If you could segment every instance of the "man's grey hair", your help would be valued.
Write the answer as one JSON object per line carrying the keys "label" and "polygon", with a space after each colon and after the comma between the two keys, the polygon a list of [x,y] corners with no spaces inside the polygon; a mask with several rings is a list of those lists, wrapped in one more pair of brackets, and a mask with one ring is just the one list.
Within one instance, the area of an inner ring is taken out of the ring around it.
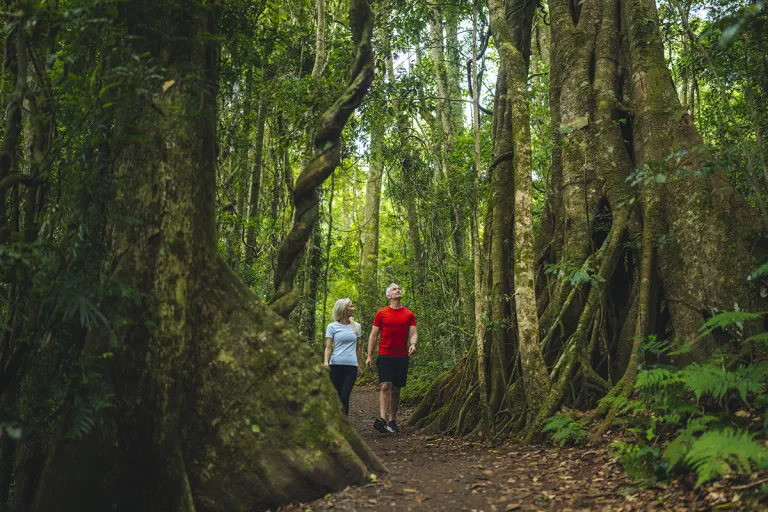
{"label": "man's grey hair", "polygon": [[385,294],[388,299],[389,299],[391,289],[395,286],[400,286],[395,283],[391,283],[387,288]]}

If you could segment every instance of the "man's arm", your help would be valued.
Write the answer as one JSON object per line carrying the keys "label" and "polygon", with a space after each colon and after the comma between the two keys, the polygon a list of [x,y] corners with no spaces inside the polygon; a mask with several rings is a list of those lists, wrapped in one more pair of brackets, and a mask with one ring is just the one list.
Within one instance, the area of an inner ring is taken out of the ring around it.
{"label": "man's arm", "polygon": [[371,367],[372,363],[372,354],[377,342],[380,330],[380,327],[376,326],[372,326],[371,331],[368,342],[368,356],[366,362],[366,367]]}
{"label": "man's arm", "polygon": [[418,340],[417,327],[413,325],[409,327],[409,343],[408,356],[412,355],[415,351]]}

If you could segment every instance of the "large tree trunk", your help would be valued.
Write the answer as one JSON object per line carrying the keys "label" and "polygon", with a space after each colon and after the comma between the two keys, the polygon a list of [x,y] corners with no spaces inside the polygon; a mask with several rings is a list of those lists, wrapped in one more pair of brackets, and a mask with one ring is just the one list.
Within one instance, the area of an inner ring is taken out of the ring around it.
{"label": "large tree trunk", "polygon": [[[552,386],[530,419],[510,423],[507,417],[497,413],[496,423],[526,430],[529,439],[536,435],[543,421],[563,404],[573,407],[593,407],[602,396],[627,395],[633,389],[639,344],[650,335],[693,342],[699,355],[709,350],[711,339],[696,339],[701,322],[716,310],[760,310],[767,306],[745,282],[750,270],[764,253],[757,214],[738,196],[719,170],[701,173],[710,157],[679,100],[666,67],[654,0],[587,0],[579,5],[566,0],[554,0],[549,3],[551,18],[551,102],[554,146],[548,203],[536,247],[540,280],[549,264],[555,271],[555,285],[550,293],[541,283],[537,288],[541,321],[539,331]],[[417,410],[428,410],[449,391],[437,388]],[[494,144],[511,146],[515,138],[495,131]],[[494,151],[496,180],[504,169],[503,152]],[[500,225],[492,232],[494,248],[508,236]],[[462,379],[445,377],[436,386],[453,386]],[[503,319],[514,324],[522,321],[519,312],[517,319],[505,312]],[[499,78],[509,75],[503,59]],[[497,202],[492,215],[505,214]],[[634,180],[637,190],[626,180],[634,170]],[[492,316],[494,323],[502,311],[498,305]],[[494,295],[508,282],[496,282]],[[496,110],[508,97],[497,97]],[[607,400],[601,412],[611,414]],[[510,91],[508,82],[499,91]],[[515,384],[511,378],[507,395]]]}
{"label": "large tree trunk", "polygon": [[478,28],[477,24],[479,12],[478,0],[473,1],[473,22],[471,76],[475,78],[475,86],[472,91],[472,112],[474,143],[474,190],[471,217],[471,242],[473,262],[474,292],[474,318],[475,324],[474,337],[477,353],[478,382],[483,383],[479,390],[480,426],[482,434],[486,437],[490,434],[494,424],[492,411],[489,404],[485,363],[485,338],[486,328],[484,316],[485,312],[485,288],[483,284],[481,247],[480,242],[480,212],[481,204],[480,191],[482,179],[482,153],[480,127],[479,106],[480,83],[477,79],[478,75],[477,62],[478,58],[477,37]]}
{"label": "large tree trunk", "polygon": [[[490,259],[487,316],[491,322],[482,356],[487,382],[478,384],[488,386],[488,404],[494,416],[498,418],[499,412],[509,422],[509,408],[505,405],[517,391],[508,387],[515,381],[511,378],[518,353],[512,303],[513,276],[511,271],[515,191],[515,141],[512,112],[510,88],[521,79],[517,70],[516,82],[510,83],[510,64],[502,57],[497,82],[493,126],[493,151],[491,195],[486,233],[490,233]],[[410,418],[414,425],[440,430],[449,429],[462,433],[473,431],[483,414],[477,410],[477,403],[471,398],[476,391],[475,362],[476,354],[470,354],[443,378],[433,384],[433,389]],[[530,51],[531,26],[536,3],[520,1],[506,3],[506,28],[515,51],[521,55],[523,81],[527,80],[527,68]],[[461,393],[449,388],[464,383]],[[453,414],[451,409],[457,409],[461,413]]]}
{"label": "large tree trunk", "polygon": [[148,54],[165,69],[165,83],[156,83],[151,96],[141,96],[127,83],[121,99],[135,108],[119,110],[112,144],[114,163],[105,179],[111,193],[107,203],[101,278],[105,288],[119,291],[105,299],[101,309],[121,324],[91,329],[84,351],[95,360],[103,360],[103,385],[113,396],[112,407],[99,411],[92,431],[83,440],[68,437],[72,416],[66,413],[54,436],[33,507],[35,511],[80,510],[211,511],[261,510],[289,501],[308,499],[365,479],[370,468],[381,466],[341,415],[325,373],[287,323],[265,307],[227,267],[216,249],[215,216],[216,44],[216,7],[193,7],[181,2],[133,2],[120,13],[131,48],[119,57],[129,62],[134,54]]}
{"label": "large tree trunk", "polygon": [[488,0],[491,28],[506,74],[506,97],[509,107],[505,105],[503,114],[498,112],[499,122],[508,123],[513,143],[512,151],[514,156],[514,267],[513,274],[518,346],[525,394],[530,410],[542,402],[549,388],[549,383],[539,343],[538,322],[535,289],[535,267],[532,207],[532,177],[530,123],[528,108],[528,66],[531,48],[522,42],[530,39],[530,24],[518,40],[506,21],[506,13],[502,4],[494,0]]}

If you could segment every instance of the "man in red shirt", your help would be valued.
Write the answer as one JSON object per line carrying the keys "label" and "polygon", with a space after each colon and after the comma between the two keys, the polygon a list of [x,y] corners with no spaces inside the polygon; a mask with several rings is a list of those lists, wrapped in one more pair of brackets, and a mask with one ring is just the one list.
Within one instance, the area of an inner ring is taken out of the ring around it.
{"label": "man in red shirt", "polygon": [[[406,385],[409,357],[415,352],[418,339],[415,314],[401,305],[402,291],[399,285],[393,283],[385,291],[391,305],[379,310],[375,316],[368,343],[367,368],[372,366],[372,353],[380,333],[381,337],[378,350],[377,365],[380,384],[379,403],[381,416],[374,421],[374,428],[381,433],[398,432],[397,413],[400,397],[400,389]],[[385,420],[389,409],[389,421]]]}

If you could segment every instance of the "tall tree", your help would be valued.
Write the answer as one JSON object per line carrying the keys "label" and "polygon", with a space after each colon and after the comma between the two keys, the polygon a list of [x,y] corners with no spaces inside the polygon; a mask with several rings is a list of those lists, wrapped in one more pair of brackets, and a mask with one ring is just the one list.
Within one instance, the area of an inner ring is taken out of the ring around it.
{"label": "tall tree", "polygon": [[259,227],[258,222],[259,208],[262,178],[262,170],[264,158],[264,142],[268,108],[269,88],[269,80],[272,72],[268,61],[269,53],[264,58],[262,73],[262,79],[260,85],[261,94],[259,96],[257,113],[255,122],[256,128],[253,144],[253,160],[250,175],[250,182],[248,216],[245,241],[246,249],[246,262],[252,263],[256,257],[258,249],[256,246]]}
{"label": "tall tree", "polygon": [[[491,29],[503,63],[501,68],[506,74],[505,101],[510,105],[499,104],[497,127],[502,123],[510,124],[508,130],[513,138],[514,190],[514,224],[513,228],[514,248],[514,269],[513,274],[518,345],[526,399],[532,409],[544,399],[549,387],[549,383],[543,358],[540,350],[534,277],[535,265],[532,207],[532,179],[530,122],[528,108],[528,68],[530,56],[530,44],[526,45],[524,41],[530,41],[530,24],[520,28],[517,35],[508,23],[504,6],[495,0],[488,0]],[[522,11],[532,18],[533,9]]]}
{"label": "tall tree", "polygon": [[[290,500],[313,497],[367,478],[368,467],[381,467],[339,413],[326,377],[287,324],[264,306],[234,275],[217,252],[215,226],[217,40],[216,35],[219,5],[142,1],[116,4],[120,24],[117,36],[124,44],[115,62],[128,66],[138,58],[161,68],[164,76],[148,90],[126,80],[115,94],[126,108],[116,111],[111,151],[114,159],[104,179],[109,192],[104,204],[105,220],[100,279],[106,289],[117,290],[100,304],[106,316],[123,321],[91,328],[85,344],[85,354],[102,362],[103,385],[113,397],[112,407],[98,411],[92,431],[82,440],[67,436],[74,417],[71,403],[51,438],[50,448],[32,509],[38,511],[75,510],[220,511],[265,509]],[[350,22],[360,43],[371,15],[366,2],[350,1]]]}
{"label": "tall tree", "polygon": [[[501,362],[493,358],[494,339],[488,363],[492,377],[495,365],[504,364],[513,369],[495,419],[500,432],[515,430],[535,436],[544,420],[563,404],[573,407],[594,407],[600,397],[626,397],[633,388],[638,362],[639,346],[650,334],[694,343],[694,357],[701,357],[712,345],[712,338],[698,338],[699,325],[714,311],[732,309],[763,310],[766,302],[742,282],[762,256],[749,244],[760,236],[758,216],[710,162],[710,156],[677,95],[666,65],[655,5],[647,0],[588,0],[582,3],[554,0],[550,3],[551,25],[550,101],[554,146],[546,212],[535,242],[538,284],[539,337],[551,386],[537,404],[525,399],[530,385],[523,366],[521,379],[514,366],[516,354],[537,337],[529,329],[523,340],[522,315],[491,306],[491,320],[508,323],[520,334]],[[417,424],[468,431],[476,425],[481,411],[464,410],[461,417],[451,411],[471,390],[456,398],[454,391],[468,365],[461,363],[438,381],[412,417]],[[518,157],[515,133],[504,133],[495,119],[494,182],[492,244],[494,265],[509,236],[511,208],[501,209],[512,188],[510,158]],[[511,77],[503,52],[494,115],[509,101]],[[504,280],[506,256],[501,258],[494,276],[492,298],[509,289],[509,280]],[[529,44],[517,34],[531,35],[527,25],[512,31],[518,50]],[[515,265],[529,265],[531,258],[514,247]],[[521,4],[510,24],[513,29],[527,11]],[[604,400],[599,411],[610,415],[615,400]],[[524,177],[515,174],[515,199]],[[514,285],[530,288],[530,278],[520,284],[516,273]],[[542,280],[551,275],[554,286],[544,286]],[[515,230],[520,214],[515,207]],[[535,310],[524,312],[535,320]],[[519,244],[518,230],[512,240]],[[501,176],[508,178],[500,189]]]}
{"label": "tall tree", "polygon": [[459,292],[459,309],[467,322],[473,317],[472,301],[464,267],[466,263],[466,226],[461,195],[461,179],[455,153],[457,137],[461,134],[463,122],[462,97],[459,85],[459,65],[458,20],[455,15],[446,16],[442,7],[436,4],[430,8],[430,32],[433,67],[438,96],[436,104],[436,118],[440,126],[439,146],[441,150],[438,168],[440,177],[447,182],[449,191],[450,225],[452,245],[457,263]]}

